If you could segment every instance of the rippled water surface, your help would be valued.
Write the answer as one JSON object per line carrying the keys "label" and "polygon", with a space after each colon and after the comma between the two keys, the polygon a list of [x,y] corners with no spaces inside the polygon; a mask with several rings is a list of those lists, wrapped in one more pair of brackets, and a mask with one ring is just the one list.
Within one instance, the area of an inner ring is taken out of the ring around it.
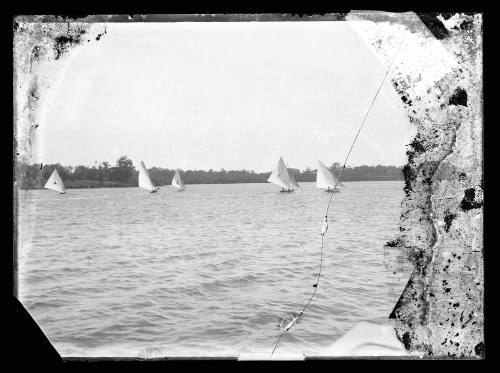
{"label": "rippled water surface", "polygon": [[[18,234],[18,284],[19,298],[62,356],[138,356],[144,352],[158,356],[235,355],[242,353],[270,353],[279,333],[280,320],[291,313],[300,311],[312,293],[319,265],[321,220],[330,194],[316,189],[314,183],[301,183],[302,188],[296,193],[278,193],[279,188],[269,184],[189,185],[185,192],[177,192],[169,187],[162,187],[158,195],[136,188],[71,189],[65,196],[49,190],[19,191]],[[396,235],[403,182],[346,182],[346,188],[333,196],[329,229],[325,237],[323,269],[318,292],[306,314],[281,340],[276,353],[296,353],[313,354],[325,348],[360,321],[385,322],[405,284],[388,270],[383,245]]]}

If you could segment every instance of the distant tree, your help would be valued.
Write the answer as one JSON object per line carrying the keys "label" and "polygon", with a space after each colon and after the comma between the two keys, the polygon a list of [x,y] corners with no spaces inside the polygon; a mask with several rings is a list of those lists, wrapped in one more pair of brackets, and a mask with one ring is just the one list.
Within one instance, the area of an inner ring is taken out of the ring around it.
{"label": "distant tree", "polygon": [[76,167],[73,173],[74,176],[76,180],[88,180],[90,172],[89,173],[89,168],[85,166],[80,165]]}
{"label": "distant tree", "polygon": [[[112,167],[105,161],[90,167],[80,165],[74,168],[70,166],[65,167],[60,164],[32,164],[16,163],[15,182],[22,189],[39,189],[43,187],[55,168],[57,169],[67,188],[97,187],[136,186],[138,174],[131,160],[123,156],[116,161],[116,165]],[[221,169],[217,172],[210,168],[209,172],[202,170],[191,170],[181,171],[181,177],[186,184],[242,183],[265,183],[271,172],[256,173],[250,170],[229,170]],[[346,167],[342,174],[342,181],[385,180],[403,180],[402,167],[388,166],[368,166],[364,165],[356,167]],[[155,167],[148,170],[154,185],[166,185],[171,183],[175,170]],[[312,182],[316,180],[316,171],[307,166],[304,171],[292,168],[289,169],[298,182]],[[448,178],[457,173],[455,166],[443,164],[441,178]],[[340,164],[337,162],[332,164],[331,168],[337,175],[341,168]]]}
{"label": "distant tree", "polygon": [[110,167],[108,162],[106,161],[102,161],[99,167],[100,174],[99,175],[99,180],[101,184],[102,185],[109,180],[110,174]]}
{"label": "distant tree", "polygon": [[119,183],[127,184],[132,182],[136,175],[135,167],[133,166],[133,162],[126,156],[121,156],[117,161],[114,170],[114,180]]}

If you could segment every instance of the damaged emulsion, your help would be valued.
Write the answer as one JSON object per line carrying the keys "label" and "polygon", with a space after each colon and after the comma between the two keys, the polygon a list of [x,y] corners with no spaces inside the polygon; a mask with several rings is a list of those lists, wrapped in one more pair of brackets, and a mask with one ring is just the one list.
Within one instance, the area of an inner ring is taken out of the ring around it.
{"label": "damaged emulsion", "polygon": [[[86,34],[90,27],[89,23],[81,22],[81,20],[75,20],[76,24],[72,24],[69,20],[62,22],[60,21],[72,17],[56,16],[19,16],[12,26],[15,33],[14,45],[19,45],[16,40],[30,40],[31,44],[22,54],[28,58],[29,70],[29,81],[25,83],[28,87],[26,104],[23,110],[29,109],[28,117],[29,126],[26,126],[27,132],[26,145],[30,150],[35,140],[34,131],[40,126],[36,119],[37,104],[41,97],[41,93],[39,87],[39,80],[43,81],[44,78],[39,79],[39,74],[33,70],[37,63],[42,62],[42,60],[52,60],[46,55],[48,50],[53,54],[53,58],[57,60],[72,47],[82,43]],[[99,33],[96,38],[97,41],[107,32],[104,26],[104,32]],[[18,88],[22,88],[21,84]]]}
{"label": "damaged emulsion", "polygon": [[[454,16],[456,13],[445,12],[443,13],[416,13],[420,19],[434,36],[439,40],[444,39],[450,35],[450,33],[443,23],[436,17],[441,15],[443,19],[447,20]],[[455,26],[452,28],[456,30],[460,29],[465,31],[473,29],[473,23],[472,19],[467,19],[462,21],[459,26]],[[470,16],[474,16],[476,14],[472,12],[465,12],[464,15]]]}
{"label": "damaged emulsion", "polygon": [[412,189],[412,185],[416,179],[416,174],[414,170],[409,166],[413,161],[414,157],[424,152],[426,148],[421,138],[417,135],[412,141],[409,145],[411,149],[406,152],[408,159],[408,163],[403,167],[402,171],[405,183],[403,190],[408,197]]}
{"label": "damaged emulsion", "polygon": [[[473,176],[453,167],[449,167],[442,163],[454,150],[457,138],[457,132],[468,116],[455,119],[452,123],[442,122],[443,126],[437,125],[427,127],[425,121],[408,147],[407,155],[408,161],[402,170],[405,184],[404,189],[406,197],[420,196],[429,193],[429,198],[419,200],[419,207],[425,212],[429,211],[429,203],[434,181],[453,180],[455,175],[462,182]],[[425,279],[436,265],[430,262],[429,250],[417,249],[408,252],[410,261],[416,267],[402,294],[389,317],[406,322],[406,326],[397,328],[397,334],[407,350],[416,349],[431,355],[440,350],[432,346],[433,341],[426,338],[427,313],[439,314],[438,310],[432,311],[427,307],[430,303],[425,295],[431,298],[448,297],[452,300],[442,311],[447,314],[459,312],[465,305],[452,297],[455,292],[456,283],[443,280],[441,292],[437,292],[427,288]],[[469,98],[461,76],[463,72],[462,68],[457,68],[456,74],[437,84],[435,97],[430,96],[428,108],[424,106],[426,119],[431,123],[435,123],[433,108],[445,112],[453,107],[469,107]],[[448,29],[441,21],[439,15],[446,19],[453,17],[456,13],[428,13],[417,15],[438,41],[464,31],[464,40],[475,31],[474,14],[466,15],[466,19],[457,22],[453,29]],[[454,350],[441,352],[451,356],[457,356],[469,353],[484,356],[484,343],[480,340],[466,347],[463,342],[463,338],[456,340],[460,333],[452,329],[458,320],[448,319],[439,322],[440,326],[450,331],[453,341],[448,337],[439,344],[453,345]],[[411,124],[421,122],[417,112],[421,98],[411,96],[411,82],[401,81],[392,83],[409,114]],[[471,188],[465,191],[463,200],[457,208],[461,207],[462,211],[480,207],[484,204],[476,197],[477,191]],[[452,207],[443,214],[444,230],[448,232],[459,215]],[[386,243],[390,247],[406,246],[413,247],[412,242],[404,235]],[[444,275],[455,274],[461,255],[454,256],[442,265],[445,273],[452,265],[453,271]],[[434,234],[429,235],[429,247],[434,249],[437,233],[434,229]],[[461,317],[459,326],[473,325],[477,322],[471,319],[465,320]],[[435,161],[430,161],[428,155],[435,147],[439,150]],[[415,235],[414,240],[422,242],[420,235]],[[464,54],[457,54],[460,58],[465,59]],[[432,96],[432,88],[426,92]],[[459,17],[465,18],[462,12]],[[424,327],[423,331],[417,324]],[[432,224],[429,229],[434,228]]]}
{"label": "damaged emulsion", "polygon": [[[402,171],[405,183],[404,190],[405,193],[408,197],[412,189],[412,185],[416,179],[416,173],[410,165],[413,161],[416,156],[425,152],[434,147],[435,146],[428,146],[423,138],[418,134],[412,141],[409,145],[410,149],[406,153],[408,159],[408,163],[403,167]],[[427,162],[424,167],[419,167],[419,170],[423,171],[427,176],[423,178],[423,183],[428,185],[432,185],[432,178],[438,167],[440,163],[436,162]]]}
{"label": "damaged emulsion", "polygon": [[[71,32],[61,35],[54,37],[54,50],[56,55],[55,59],[59,59],[62,54],[66,52],[68,48],[79,44],[83,42],[83,37],[87,31],[85,28],[77,28]],[[99,41],[104,34],[106,34],[106,28],[103,32],[98,34],[94,40]],[[90,42],[90,39],[86,40]]]}
{"label": "damaged emulsion", "polygon": [[40,57],[41,53],[41,48],[37,45],[32,49],[30,59],[30,74],[32,71],[32,66],[34,61],[38,61]]}
{"label": "damaged emulsion", "polygon": [[[464,197],[460,204],[460,208],[464,211],[467,211],[473,209],[479,208],[482,206],[482,202],[475,201],[475,188],[468,188],[464,193]],[[445,231],[448,232],[454,219],[458,216],[454,213],[447,212],[444,217],[445,226],[444,227]],[[460,173],[459,178],[461,179],[465,177],[465,173]]]}
{"label": "damaged emulsion", "polygon": [[466,190],[465,190],[463,199],[461,202],[460,207],[463,211],[467,211],[472,209],[476,209],[481,207],[483,203],[484,202],[480,201],[479,202],[475,200],[475,190],[474,188],[470,188]]}
{"label": "damaged emulsion", "polygon": [[412,105],[412,101],[410,99],[409,101],[407,97],[403,95],[401,98],[402,101],[406,104],[410,106]]}
{"label": "damaged emulsion", "polygon": [[441,15],[445,19],[452,17],[455,13],[416,13],[420,19],[434,36],[439,40],[441,40],[449,36],[450,34],[448,30],[444,25],[436,16]]}
{"label": "damaged emulsion", "polygon": [[461,88],[457,88],[449,100],[449,105],[453,105],[457,106],[459,105],[467,107],[467,94],[465,90]]}
{"label": "damaged emulsion", "polygon": [[416,178],[416,175],[412,168],[411,168],[409,164],[406,164],[402,169],[403,177],[404,175],[404,180],[405,184],[403,189],[407,197],[408,196],[409,196],[412,190],[412,185]]}
{"label": "damaged emulsion", "polygon": [[54,38],[54,50],[56,54],[55,59],[59,59],[62,54],[67,51],[70,46],[76,45],[81,43],[83,34],[86,32],[84,29],[81,29],[76,31],[75,35],[68,34],[64,35],[60,35]]}
{"label": "damaged emulsion", "polygon": [[445,215],[444,220],[445,224],[444,228],[446,232],[449,232],[449,230],[453,221],[457,216],[457,215],[453,213],[449,213]]}
{"label": "damaged emulsion", "polygon": [[385,246],[390,247],[400,247],[404,246],[404,243],[400,237],[397,238],[393,240],[388,241],[385,245]]}

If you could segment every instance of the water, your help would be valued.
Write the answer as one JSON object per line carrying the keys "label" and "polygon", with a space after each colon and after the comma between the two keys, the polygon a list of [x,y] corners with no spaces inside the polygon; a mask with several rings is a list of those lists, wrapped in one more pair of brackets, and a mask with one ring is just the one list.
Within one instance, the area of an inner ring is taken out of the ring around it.
{"label": "water", "polygon": [[[62,356],[188,356],[235,356],[246,353],[271,353],[283,317],[301,310],[311,295],[319,266],[321,223],[330,194],[319,191],[313,183],[301,183],[302,188],[296,193],[278,193],[279,188],[269,184],[189,185],[187,191],[179,192],[164,186],[157,195],[137,188],[117,188],[68,190],[66,196],[47,190],[19,192],[18,294],[21,301]],[[275,354],[294,353],[314,354],[323,349],[361,321],[385,322],[405,284],[388,269],[383,244],[396,236],[403,182],[346,182],[346,188],[333,196],[328,231],[325,237],[323,271],[317,294],[306,314],[281,340]]]}

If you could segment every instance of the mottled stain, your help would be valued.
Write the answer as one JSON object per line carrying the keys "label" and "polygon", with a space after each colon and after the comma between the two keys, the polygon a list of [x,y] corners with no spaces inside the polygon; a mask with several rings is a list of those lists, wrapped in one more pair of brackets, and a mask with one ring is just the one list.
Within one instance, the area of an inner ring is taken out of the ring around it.
{"label": "mottled stain", "polygon": [[15,125],[15,145],[20,155],[20,161],[26,163],[32,163],[36,162],[38,147],[38,137],[35,130],[43,123],[40,116],[46,97],[63,65],[54,65],[74,48],[83,44],[89,34],[93,39],[97,29],[97,41],[106,33],[105,26],[88,23],[83,19],[76,19],[72,17],[42,16],[17,16],[13,22],[14,36],[14,95],[15,101],[14,110],[16,118]]}
{"label": "mottled stain", "polygon": [[[459,358],[484,357],[483,316],[483,258],[482,253],[483,189],[482,161],[482,18],[480,14],[433,13],[417,14],[428,30],[456,60],[456,66],[438,80],[422,94],[416,94],[413,88],[421,79],[396,73],[392,83],[407,113],[410,122],[417,132],[406,148],[408,163],[403,167],[404,191],[398,236],[387,242],[386,248],[397,248],[413,268],[402,293],[389,316],[401,341],[407,350],[427,356]],[[383,50],[385,41],[373,36],[372,46],[377,50]],[[407,29],[417,33],[416,26]]]}
{"label": "mottled stain", "polygon": [[473,188],[469,188],[464,191],[464,196],[461,202],[460,207],[463,211],[467,211],[473,209],[477,209],[481,207],[482,205],[482,201],[476,201],[475,189]]}
{"label": "mottled stain", "polygon": [[449,232],[449,230],[453,221],[457,216],[456,214],[450,213],[448,214],[446,214],[444,218],[445,226],[444,228],[446,232]]}
{"label": "mottled stain", "polygon": [[62,54],[66,52],[70,48],[81,43],[83,39],[83,35],[87,32],[84,28],[80,28],[70,33],[64,34],[54,37],[54,44],[55,58],[56,60],[60,58]]}
{"label": "mottled stain", "polygon": [[467,106],[467,94],[465,90],[461,88],[457,88],[454,93],[450,98],[449,101],[449,105],[458,105]]}

